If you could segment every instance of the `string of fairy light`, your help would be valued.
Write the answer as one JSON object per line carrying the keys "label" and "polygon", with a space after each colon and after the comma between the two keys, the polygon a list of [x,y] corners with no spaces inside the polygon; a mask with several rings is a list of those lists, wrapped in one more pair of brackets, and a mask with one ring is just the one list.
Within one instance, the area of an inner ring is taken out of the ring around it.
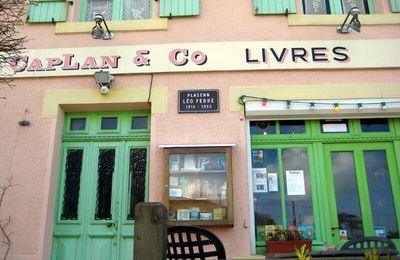
{"label": "string of fairy light", "polygon": [[351,106],[360,110],[367,106],[380,106],[381,110],[386,110],[390,104],[400,104],[400,100],[383,101],[359,102],[352,103],[350,102],[342,102],[344,103],[337,102],[315,101],[288,100],[280,99],[275,99],[264,97],[251,96],[243,95],[239,97],[238,103],[242,105],[249,101],[260,101],[262,106],[266,107],[269,102],[280,102],[286,104],[286,109],[291,109],[293,105],[297,104],[308,105],[310,110],[315,110],[317,106],[331,106],[333,110],[337,112],[341,110],[342,107],[347,106]]}

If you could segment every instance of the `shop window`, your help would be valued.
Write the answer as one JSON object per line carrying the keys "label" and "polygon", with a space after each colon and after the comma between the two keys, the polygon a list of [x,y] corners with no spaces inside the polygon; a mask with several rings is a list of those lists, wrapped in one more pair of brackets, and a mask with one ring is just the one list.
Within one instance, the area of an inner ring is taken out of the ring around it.
{"label": "shop window", "polygon": [[254,121],[250,122],[250,133],[253,134],[261,134],[265,135],[270,134],[276,134],[276,122],[274,121]]}
{"label": "shop window", "polygon": [[[257,149],[252,149],[252,183],[256,237],[256,241],[263,241],[268,239],[269,234],[273,233],[278,228],[298,229],[306,238],[315,239],[314,222],[309,161],[308,149],[295,147],[281,149],[277,148]],[[259,246],[265,246],[261,242]],[[282,167],[282,172],[280,169],[280,164]]]}
{"label": "shop window", "polygon": [[89,21],[93,21],[96,14],[102,14],[106,20],[130,20],[147,19],[151,18],[151,5],[150,0],[84,0],[82,7],[82,20]]}
{"label": "shop window", "polygon": [[374,2],[367,0],[303,0],[303,8],[304,14],[347,14],[352,7],[357,7],[360,9],[360,13],[365,14],[370,14],[370,9],[369,2],[371,6]]}
{"label": "shop window", "polygon": [[288,121],[279,121],[280,129],[280,134],[301,134],[306,132],[305,123],[305,121],[303,120],[290,120]]}
{"label": "shop window", "polygon": [[146,117],[132,117],[131,125],[131,129],[134,130],[138,130],[147,129],[148,127],[148,118]]}
{"label": "shop window", "polygon": [[338,120],[334,119],[336,120],[324,120],[320,121],[321,127],[321,132],[324,133],[347,133],[349,132],[348,127],[348,121],[339,119]]}
{"label": "shop window", "polygon": [[73,131],[82,131],[86,129],[86,118],[71,118],[70,126],[70,130]]}
{"label": "shop window", "polygon": [[388,132],[390,131],[389,126],[388,119],[382,118],[384,119],[362,119],[360,120],[362,133],[363,132]]}
{"label": "shop window", "polygon": [[385,236],[386,238],[397,239],[399,238],[398,222],[397,223],[394,205],[393,194],[389,174],[387,162],[387,157],[385,151],[381,150],[374,151],[364,151],[363,153],[368,184],[368,188],[374,229],[374,234]]}
{"label": "shop window", "polygon": [[118,127],[118,118],[116,117],[105,117],[101,119],[101,130],[116,130]]}
{"label": "shop window", "polygon": [[252,135],[256,135],[283,134],[302,134],[306,133],[305,121],[303,120],[288,120],[286,121],[254,121],[250,122],[250,132]]}

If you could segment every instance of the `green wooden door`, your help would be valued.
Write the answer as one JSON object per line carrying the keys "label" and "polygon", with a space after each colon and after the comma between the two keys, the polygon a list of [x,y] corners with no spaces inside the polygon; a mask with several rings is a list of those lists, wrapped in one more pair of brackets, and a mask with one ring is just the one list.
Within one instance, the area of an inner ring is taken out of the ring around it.
{"label": "green wooden door", "polygon": [[324,149],[326,164],[328,197],[331,211],[330,218],[332,242],[338,244],[343,244],[346,240],[364,236],[382,236],[392,239],[399,247],[399,233],[400,227],[397,221],[400,215],[400,208],[398,207],[400,198],[398,195],[400,186],[399,176],[397,171],[396,160],[392,143],[358,143],[356,144],[334,144],[324,145]]}
{"label": "green wooden door", "polygon": [[[143,126],[136,134],[137,125],[130,127],[130,122],[142,122],[143,116],[140,116],[141,120],[133,119],[131,113],[120,114],[116,113],[103,115],[94,113],[87,115],[67,115],[66,125],[74,126],[64,132],[61,155],[59,185],[52,251],[52,260],[76,260],[80,259],[117,260],[133,259],[134,211],[134,206],[139,202],[147,200],[147,175],[149,151],[149,142]],[[74,119],[82,121],[83,117],[87,122],[85,129],[80,129]],[[111,129],[109,122],[115,120],[115,130]],[[72,133],[71,129],[77,129],[77,133]],[[141,124],[147,128],[148,124]]]}

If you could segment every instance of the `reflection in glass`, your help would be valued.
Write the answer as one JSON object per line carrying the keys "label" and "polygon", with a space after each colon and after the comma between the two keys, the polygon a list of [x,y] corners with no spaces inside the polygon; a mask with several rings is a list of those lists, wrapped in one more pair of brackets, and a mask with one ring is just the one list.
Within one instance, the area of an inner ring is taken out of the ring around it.
{"label": "reflection in glass", "polygon": [[350,11],[350,9],[354,7],[358,7],[360,9],[360,13],[363,14],[369,13],[366,7],[367,5],[366,0],[342,0],[343,13],[346,14]]}
{"label": "reflection in glass", "polygon": [[[285,175],[286,187],[285,196],[286,218],[288,227],[292,225],[294,226],[303,225],[313,225],[314,223],[312,202],[311,185],[307,148],[289,148],[287,149],[282,149],[283,171]],[[295,195],[288,195],[290,194],[297,194]]]}
{"label": "reflection in glass", "polygon": [[148,127],[148,118],[146,117],[132,117],[131,128],[131,129],[135,130],[142,129],[147,129]]}
{"label": "reflection in glass", "polygon": [[389,132],[389,128],[388,119],[384,118],[380,119],[361,119],[361,128],[362,132]]}
{"label": "reflection in glass", "polygon": [[251,121],[250,124],[250,133],[253,134],[265,134],[263,135],[270,134],[276,134],[276,125],[275,121]]}
{"label": "reflection in glass", "polygon": [[[399,234],[394,207],[393,197],[387,163],[387,160],[385,151],[364,151],[364,158],[365,166],[367,177],[369,194],[370,198],[370,202],[373,219],[374,229],[382,229],[383,226],[386,232],[386,238],[399,238]],[[380,234],[384,236],[385,234]]]}
{"label": "reflection in glass", "polygon": [[279,121],[280,127],[280,134],[300,134],[305,133],[305,121],[303,120],[291,120],[287,121]]}
{"label": "reflection in glass", "polygon": [[86,118],[72,118],[71,121],[70,126],[70,130],[73,131],[85,130],[86,124]]}
{"label": "reflection in glass", "polygon": [[101,121],[101,130],[116,130],[117,128],[117,123],[118,118],[116,117],[103,117]]}
{"label": "reflection in glass", "polygon": [[[267,186],[269,186],[266,190],[270,192],[253,192],[255,222],[257,230],[257,225],[271,225],[282,224],[282,217],[281,198],[279,190],[278,176],[278,153],[277,149],[266,149],[262,150],[254,149],[252,151],[252,169],[266,169],[266,177],[268,182],[268,178],[275,182],[273,186],[268,183]],[[258,176],[253,176],[254,179]],[[257,237],[260,237],[259,233]],[[254,186],[254,180],[253,183]]]}
{"label": "reflection in glass", "polygon": [[348,239],[352,239],[363,236],[363,230],[357,184],[356,179],[356,175],[353,154],[352,152],[332,152],[331,156],[335,190],[339,229],[346,229]]}

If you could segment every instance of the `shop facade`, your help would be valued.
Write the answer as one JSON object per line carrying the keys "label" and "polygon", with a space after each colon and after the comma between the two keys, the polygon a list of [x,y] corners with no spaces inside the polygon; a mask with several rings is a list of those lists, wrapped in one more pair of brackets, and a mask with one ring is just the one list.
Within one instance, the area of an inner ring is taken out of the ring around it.
{"label": "shop facade", "polygon": [[[173,1],[142,2],[139,8],[129,1],[87,1],[42,1],[29,7],[29,17],[24,32],[28,36],[27,51],[7,69],[14,76],[15,88],[1,87],[0,94],[1,143],[0,155],[1,181],[12,176],[16,186],[8,190],[1,211],[1,217],[13,217],[7,230],[12,233],[11,259],[133,259],[134,207],[140,201],[162,202],[168,207],[170,224],[186,224],[202,226],[214,232],[221,239],[229,258],[264,253],[267,230],[279,227],[298,229],[313,239],[313,250],[324,250],[355,237],[377,235],[392,239],[399,249],[400,207],[400,21],[398,1],[265,1],[222,3],[186,1],[186,8],[176,9]],[[344,21],[352,3],[359,5],[362,33],[337,34],[336,27]],[[93,39],[91,35],[96,12],[101,12],[115,37],[110,40]],[[104,85],[96,83],[95,73],[101,71],[114,77]],[[220,10],[231,10],[230,15],[222,15]],[[24,120],[30,124],[17,124]]]}

